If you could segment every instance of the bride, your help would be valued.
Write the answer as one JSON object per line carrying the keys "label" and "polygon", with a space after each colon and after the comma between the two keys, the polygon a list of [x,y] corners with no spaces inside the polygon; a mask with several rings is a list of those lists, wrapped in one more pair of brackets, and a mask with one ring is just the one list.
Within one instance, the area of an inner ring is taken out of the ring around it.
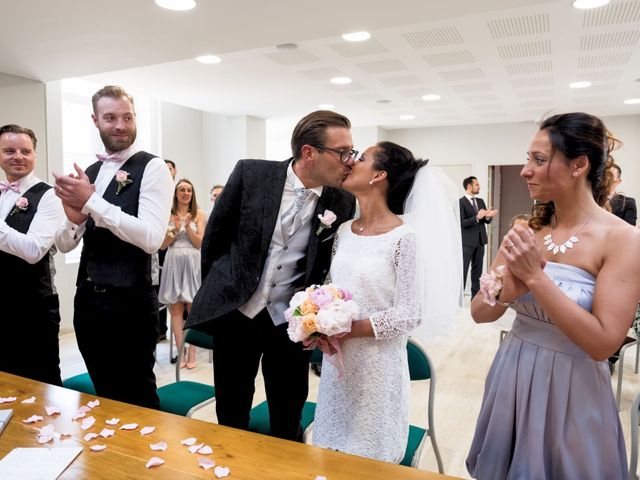
{"label": "bride", "polygon": [[[409,334],[423,320],[425,299],[424,280],[421,257],[422,237],[409,219],[420,218],[427,223],[433,205],[420,202],[416,195],[448,180],[442,177],[425,188],[429,175],[438,169],[426,166],[426,161],[416,160],[408,149],[389,142],[382,142],[367,149],[354,165],[342,186],[358,198],[361,216],[340,226],[334,241],[330,281],[350,291],[359,306],[362,319],[354,321],[351,332],[340,340],[345,368],[342,377],[331,363],[324,360],[314,426],[313,443],[318,446],[398,464],[402,460],[406,448],[409,425],[410,385],[406,345]],[[454,237],[444,247],[459,264],[449,264],[448,268],[456,271],[452,288],[447,289],[448,297],[434,315],[451,319],[459,301],[461,282],[461,253],[457,195],[454,186],[449,206],[434,215],[442,214],[451,220],[443,238]],[[404,219],[400,217],[405,206],[405,200],[423,208],[422,212],[408,212]],[[414,184],[409,200],[407,195]]]}

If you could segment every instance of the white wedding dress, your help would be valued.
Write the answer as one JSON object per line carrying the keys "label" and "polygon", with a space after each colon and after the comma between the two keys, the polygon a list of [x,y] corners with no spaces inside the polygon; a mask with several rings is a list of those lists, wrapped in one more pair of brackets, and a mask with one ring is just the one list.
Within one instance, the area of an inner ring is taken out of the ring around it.
{"label": "white wedding dress", "polygon": [[330,282],[349,291],[360,308],[360,318],[370,318],[376,337],[351,339],[341,343],[344,360],[344,371],[341,378],[337,369],[325,359],[323,363],[313,434],[314,445],[389,462],[398,463],[403,459],[408,437],[410,401],[410,384],[406,348],[408,334],[421,319],[420,307],[416,304],[415,280],[416,276],[416,247],[415,232],[411,226],[404,224],[385,234],[374,236],[364,236],[353,234],[350,221],[340,226],[335,239],[334,252],[330,273]]}

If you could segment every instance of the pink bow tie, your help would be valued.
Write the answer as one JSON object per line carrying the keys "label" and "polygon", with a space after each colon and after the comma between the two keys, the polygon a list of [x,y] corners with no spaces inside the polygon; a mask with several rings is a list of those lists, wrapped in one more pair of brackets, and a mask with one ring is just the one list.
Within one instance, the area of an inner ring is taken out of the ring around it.
{"label": "pink bow tie", "polygon": [[117,152],[109,155],[100,154],[96,154],[97,159],[102,162],[119,162],[123,160],[124,159],[121,152]]}
{"label": "pink bow tie", "polygon": [[5,192],[9,189],[13,190],[15,192],[19,193],[19,182],[15,181],[10,183],[6,181],[0,181],[0,192],[4,193]]}

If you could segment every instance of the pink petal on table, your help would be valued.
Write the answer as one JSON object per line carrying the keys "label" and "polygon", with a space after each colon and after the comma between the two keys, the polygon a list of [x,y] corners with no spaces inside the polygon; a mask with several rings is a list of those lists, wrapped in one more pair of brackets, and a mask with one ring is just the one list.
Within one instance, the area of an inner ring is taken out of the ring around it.
{"label": "pink petal on table", "polygon": [[190,446],[195,444],[197,440],[196,438],[192,437],[191,437],[181,441],[181,444],[184,445]]}
{"label": "pink petal on table", "polygon": [[198,449],[197,453],[205,455],[212,454],[213,452],[212,448],[210,446],[206,445],[199,449]]}
{"label": "pink petal on table", "polygon": [[135,430],[138,426],[138,424],[136,423],[132,423],[130,424],[126,424],[121,426],[120,429],[123,430]]}
{"label": "pink petal on table", "polygon": [[33,423],[44,420],[43,419],[43,417],[38,415],[32,415],[32,416],[26,419],[22,420],[22,422],[27,424],[32,423]]}
{"label": "pink petal on table", "polygon": [[162,441],[159,442],[154,444],[150,444],[150,449],[154,451],[166,451],[168,447],[168,445],[166,442]]}
{"label": "pink petal on table", "polygon": [[92,409],[100,405],[100,401],[98,399],[94,399],[96,400],[90,401],[87,404],[88,407]]}
{"label": "pink petal on table", "polygon": [[8,403],[13,402],[17,400],[17,397],[0,397],[0,404],[4,403]]}
{"label": "pink petal on table", "polygon": [[52,435],[38,435],[37,438],[38,443],[41,444],[47,443],[52,440],[54,436]]}
{"label": "pink petal on table", "polygon": [[144,427],[140,430],[140,434],[143,435],[147,435],[154,432],[155,431],[155,427],[151,426],[146,426],[148,427]]}
{"label": "pink petal on table", "polygon": [[214,474],[215,474],[217,478],[222,478],[227,477],[230,473],[230,469],[227,467],[216,466],[214,470]]}
{"label": "pink petal on table", "polygon": [[96,433],[91,432],[93,433],[88,433],[82,438],[86,441],[90,441],[98,437],[99,435]]}
{"label": "pink petal on table", "polygon": [[198,459],[198,465],[202,468],[206,470],[208,470],[214,467],[216,463],[212,460],[208,458],[204,457]]}
{"label": "pink petal on table", "polygon": [[93,416],[89,416],[89,417],[83,419],[81,427],[82,430],[87,430],[90,428],[95,424],[96,420]]}
{"label": "pink petal on table", "polygon": [[42,435],[53,435],[55,432],[55,426],[51,424],[49,424],[44,426],[39,429],[39,434]]}
{"label": "pink petal on table", "polygon": [[149,468],[161,465],[165,463],[166,462],[162,459],[158,457],[153,457],[147,462],[146,467]]}
{"label": "pink petal on table", "polygon": [[93,451],[102,451],[106,449],[107,447],[107,446],[103,444],[98,444],[100,445],[94,445],[90,446],[90,449]]}
{"label": "pink petal on table", "polygon": [[327,477],[323,476],[316,476],[315,480],[327,480]]}
{"label": "pink petal on table", "polygon": [[91,410],[89,407],[85,406],[81,406],[78,410],[76,414],[72,417],[72,420],[78,420],[78,419],[86,417],[87,412]]}
{"label": "pink petal on table", "polygon": [[45,406],[46,415],[51,416],[61,413],[59,409],[53,406]]}
{"label": "pink petal on table", "polygon": [[189,450],[190,453],[195,454],[198,450],[204,446],[204,445],[202,442],[201,444],[189,446],[188,450]]}
{"label": "pink petal on table", "polygon": [[120,419],[115,417],[108,420],[106,420],[105,423],[111,426],[113,426],[117,425],[120,421]]}
{"label": "pink petal on table", "polygon": [[35,403],[37,397],[33,396],[31,398],[25,399],[21,401],[21,404],[31,404]]}
{"label": "pink petal on table", "polygon": [[104,438],[107,438],[112,436],[115,434],[115,430],[110,429],[106,428],[103,428],[100,433],[99,435]]}

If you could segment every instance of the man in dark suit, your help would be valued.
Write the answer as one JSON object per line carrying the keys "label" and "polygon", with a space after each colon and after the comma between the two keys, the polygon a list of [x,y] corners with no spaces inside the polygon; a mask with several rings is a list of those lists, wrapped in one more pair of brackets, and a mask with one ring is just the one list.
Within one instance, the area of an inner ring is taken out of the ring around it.
{"label": "man in dark suit", "polygon": [[616,191],[621,182],[621,169],[618,165],[614,163],[611,168],[611,172],[613,176],[613,180],[610,192],[610,205],[613,214],[624,220],[632,226],[636,226],[637,216],[636,200],[632,197],[628,197]]}
{"label": "man in dark suit", "polygon": [[[354,197],[339,188],[350,171],[358,152],[353,150],[349,119],[339,114],[328,111],[316,111],[299,120],[291,139],[293,157],[285,161],[245,160],[239,161],[218,198],[206,228],[201,250],[203,283],[194,300],[186,326],[205,330],[213,335],[217,417],[220,424],[247,430],[254,391],[255,378],[261,360],[270,417],[272,435],[292,440],[301,439],[301,412],[308,393],[309,351],[289,340],[284,313],[293,294],[307,286],[323,282],[329,267],[333,235],[341,223],[353,216],[355,205]],[[333,211],[338,218],[329,228],[321,229],[318,216],[327,210]]]}
{"label": "man in dark suit", "polygon": [[465,195],[459,199],[462,234],[463,256],[463,275],[465,288],[469,265],[471,265],[471,297],[473,298],[480,289],[479,281],[483,267],[484,247],[487,243],[487,235],[485,225],[491,222],[498,210],[487,209],[484,201],[476,196],[480,190],[480,186],[476,177],[471,176],[463,180],[463,187],[465,191]]}

